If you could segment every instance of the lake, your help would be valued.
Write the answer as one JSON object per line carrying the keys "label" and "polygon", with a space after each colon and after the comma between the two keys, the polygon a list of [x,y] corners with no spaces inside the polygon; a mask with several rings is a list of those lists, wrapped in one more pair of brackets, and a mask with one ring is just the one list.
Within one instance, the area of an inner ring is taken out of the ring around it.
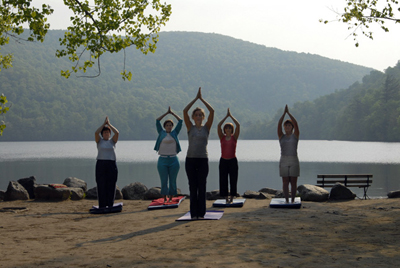
{"label": "lake", "polygon": [[[369,197],[384,197],[389,191],[400,190],[400,181],[396,178],[400,173],[400,143],[335,141],[317,140],[300,140],[298,151],[301,169],[298,185],[305,184],[316,184],[317,174],[328,173],[370,173],[374,175],[372,185],[367,192]],[[0,189],[6,190],[9,181],[31,176],[35,176],[38,183],[62,183],[66,177],[75,177],[86,181],[89,188],[96,186],[94,173],[97,151],[95,141],[63,142],[0,142]],[[258,190],[264,187],[281,189],[281,180],[279,176],[278,165],[280,154],[279,144],[277,140],[239,140],[237,147],[237,156],[239,163],[239,172],[238,191],[241,195],[247,190]],[[132,182],[141,182],[148,187],[160,186],[158,174],[156,167],[158,156],[153,149],[155,141],[118,141],[116,150],[119,173],[117,185],[121,189]],[[210,140],[208,145],[210,168],[207,185],[207,191],[218,189],[218,163],[220,155],[220,146],[218,140]],[[187,140],[181,140],[182,151],[179,155],[181,166],[177,181],[179,187],[183,193],[188,193],[188,184],[184,166],[185,155],[187,150]],[[363,194],[363,189],[351,188],[360,198]]]}

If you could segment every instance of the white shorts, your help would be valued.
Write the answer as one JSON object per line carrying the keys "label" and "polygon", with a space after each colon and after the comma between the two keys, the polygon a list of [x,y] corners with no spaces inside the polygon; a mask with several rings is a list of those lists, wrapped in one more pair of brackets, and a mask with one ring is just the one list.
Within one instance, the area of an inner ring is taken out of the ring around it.
{"label": "white shorts", "polygon": [[299,160],[297,156],[281,156],[279,164],[279,172],[281,177],[299,177],[300,175],[300,169]]}

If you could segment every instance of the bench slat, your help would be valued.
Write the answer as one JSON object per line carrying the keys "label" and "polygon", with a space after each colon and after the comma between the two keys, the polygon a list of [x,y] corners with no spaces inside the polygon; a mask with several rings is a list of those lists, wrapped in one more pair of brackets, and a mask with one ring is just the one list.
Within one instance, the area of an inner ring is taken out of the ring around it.
{"label": "bench slat", "polygon": [[372,178],[373,176],[373,174],[319,174],[318,173],[317,178],[345,178],[347,175],[347,178],[364,178],[368,177]]}
{"label": "bench slat", "polygon": [[[364,184],[366,185],[348,185],[345,187],[357,187],[359,188],[368,187],[372,185],[368,185]],[[325,185],[319,184],[318,184],[315,186],[322,187],[331,187],[335,186],[333,185],[329,184],[331,185],[323,184]]]}
{"label": "bench slat", "polygon": [[[325,184],[330,184],[334,183],[333,184],[338,182],[341,183],[345,183],[346,181],[341,179],[335,180],[328,180],[324,179],[326,180],[317,180],[317,183],[320,184],[324,183]],[[353,180],[349,179],[351,180],[347,180],[347,184],[356,183],[371,183],[374,181],[372,180]]]}

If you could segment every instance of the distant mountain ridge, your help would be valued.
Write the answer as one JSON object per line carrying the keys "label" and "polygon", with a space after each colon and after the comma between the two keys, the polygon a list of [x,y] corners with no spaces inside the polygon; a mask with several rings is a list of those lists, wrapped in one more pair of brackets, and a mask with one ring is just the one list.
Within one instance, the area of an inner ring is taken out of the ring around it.
{"label": "distant mountain ridge", "polygon": [[135,49],[127,49],[125,57],[126,69],[133,72],[132,82],[124,82],[119,74],[123,68],[124,58],[123,53],[105,55],[101,60],[101,77],[90,79],[73,77],[66,79],[60,76],[60,69],[72,65],[67,60],[55,58],[54,54],[58,46],[58,39],[64,31],[50,31],[44,43],[28,43],[18,44],[12,43],[2,48],[1,53],[14,52],[14,68],[0,71],[1,91],[13,105],[6,117],[7,128],[0,140],[91,140],[95,130],[103,121],[105,116],[109,115],[111,122],[121,131],[121,139],[155,139],[155,118],[166,111],[169,105],[180,114],[187,103],[195,97],[198,87],[202,87],[204,96],[217,111],[211,138],[216,138],[216,125],[225,114],[228,107],[243,125],[243,129],[258,120],[265,120],[272,117],[278,109],[287,104],[291,105],[298,101],[314,100],[318,97],[346,88],[370,73],[373,69],[309,54],[283,51],[217,34],[185,32],[162,32],[155,54],[143,55]]}

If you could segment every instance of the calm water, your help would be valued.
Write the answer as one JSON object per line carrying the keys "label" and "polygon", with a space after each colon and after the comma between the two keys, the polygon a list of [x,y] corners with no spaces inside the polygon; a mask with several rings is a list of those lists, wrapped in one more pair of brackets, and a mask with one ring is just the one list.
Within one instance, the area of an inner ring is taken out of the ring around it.
{"label": "calm water", "polygon": [[[298,151],[301,165],[301,175],[299,179],[299,184],[315,184],[317,173],[370,173],[374,175],[372,187],[368,190],[368,196],[373,197],[386,196],[387,192],[400,189],[400,181],[396,178],[400,173],[400,143],[325,141],[300,140]],[[94,170],[97,151],[94,141],[82,141],[80,142],[0,142],[0,189],[6,190],[9,181],[31,176],[35,176],[38,183],[62,183],[66,177],[76,177],[87,182],[89,188],[95,186]],[[280,151],[278,141],[274,140],[238,140],[237,155],[239,162],[239,174],[238,191],[241,195],[247,190],[258,190],[265,187],[281,189],[281,181],[278,171],[278,164]],[[133,182],[143,182],[148,188],[160,185],[156,165],[158,157],[153,149],[155,141],[119,141],[117,145],[117,163],[119,170],[118,185],[120,189]],[[207,186],[208,191],[218,189],[218,163],[220,155],[219,140],[210,140],[208,148],[209,152],[210,168]],[[187,149],[187,140],[181,141],[182,151],[179,156],[181,163],[181,170],[178,176],[178,186],[184,193],[188,193],[188,185],[184,165],[185,153]],[[351,188],[358,196],[362,196],[362,189]]]}

